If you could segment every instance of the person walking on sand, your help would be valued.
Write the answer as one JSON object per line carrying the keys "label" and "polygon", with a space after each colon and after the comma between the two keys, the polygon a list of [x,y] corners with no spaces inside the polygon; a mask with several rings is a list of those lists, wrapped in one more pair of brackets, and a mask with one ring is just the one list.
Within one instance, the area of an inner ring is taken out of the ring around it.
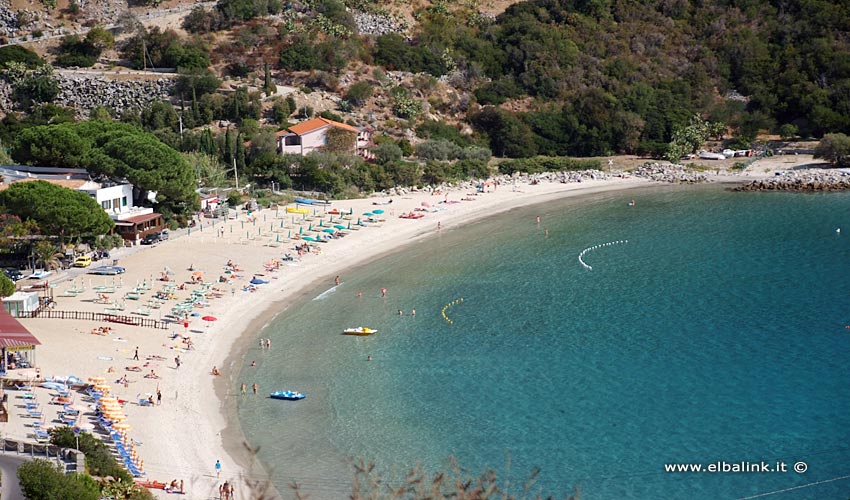
{"label": "person walking on sand", "polygon": [[221,465],[220,460],[216,460],[215,464],[215,468],[217,476],[217,478],[220,478],[221,470],[222,466]]}
{"label": "person walking on sand", "polygon": [[341,276],[337,275],[334,281],[336,286],[339,286],[340,284],[340,277]]}
{"label": "person walking on sand", "polygon": [[161,405],[162,397],[161,391],[158,387],[156,393],[157,401],[156,405]]}
{"label": "person walking on sand", "polygon": [[179,357],[179,355],[175,357],[175,361],[176,369],[179,369],[181,365],[180,355]]}
{"label": "person walking on sand", "polygon": [[137,345],[135,348],[135,351],[133,359],[134,360],[138,361],[139,359],[139,348]]}

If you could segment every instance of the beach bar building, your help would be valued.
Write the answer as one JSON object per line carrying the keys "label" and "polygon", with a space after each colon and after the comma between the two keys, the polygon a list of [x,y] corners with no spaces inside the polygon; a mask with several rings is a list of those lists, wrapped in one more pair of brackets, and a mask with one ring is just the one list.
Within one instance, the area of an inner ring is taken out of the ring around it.
{"label": "beach bar building", "polygon": [[11,370],[30,369],[34,367],[34,351],[36,345],[41,345],[40,341],[31,333],[15,318],[4,309],[0,309],[0,351],[2,351],[2,361],[0,361],[0,370],[5,376],[9,376]]}
{"label": "beach bar building", "polygon": [[162,231],[164,227],[162,214],[154,212],[149,208],[136,208],[135,210],[112,217],[115,223],[115,232],[121,236],[125,241],[133,244],[137,244],[147,235],[156,232]]}

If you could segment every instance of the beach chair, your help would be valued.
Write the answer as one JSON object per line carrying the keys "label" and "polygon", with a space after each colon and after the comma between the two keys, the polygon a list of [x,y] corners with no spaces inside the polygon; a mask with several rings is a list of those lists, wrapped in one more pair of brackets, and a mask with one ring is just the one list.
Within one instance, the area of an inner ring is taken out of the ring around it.
{"label": "beach chair", "polygon": [[45,416],[41,410],[31,409],[27,409],[27,415],[32,418],[41,418]]}
{"label": "beach chair", "polygon": [[32,388],[30,384],[26,383],[22,384],[15,383],[15,388],[20,391],[31,391]]}
{"label": "beach chair", "polygon": [[36,441],[41,444],[49,442],[51,437],[47,431],[40,429],[36,429],[33,434]]}

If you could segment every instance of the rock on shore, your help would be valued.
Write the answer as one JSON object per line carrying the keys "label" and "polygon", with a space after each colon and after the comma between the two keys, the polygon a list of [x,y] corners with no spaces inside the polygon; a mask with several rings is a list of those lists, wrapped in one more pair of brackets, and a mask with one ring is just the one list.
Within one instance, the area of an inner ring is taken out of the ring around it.
{"label": "rock on shore", "polygon": [[733,188],[734,191],[790,191],[809,192],[842,191],[850,189],[850,174],[843,171],[825,170],[811,170],[802,172],[790,172],[771,178],[761,179]]}

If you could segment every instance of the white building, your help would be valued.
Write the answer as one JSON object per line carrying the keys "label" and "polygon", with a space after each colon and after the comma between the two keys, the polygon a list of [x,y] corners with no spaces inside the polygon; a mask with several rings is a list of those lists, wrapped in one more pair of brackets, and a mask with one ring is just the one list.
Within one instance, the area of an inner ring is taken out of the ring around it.
{"label": "white building", "polygon": [[36,310],[39,305],[39,296],[38,292],[23,292],[19,291],[10,296],[2,298],[3,308],[13,316],[17,317],[21,315],[18,313],[24,313]]}

